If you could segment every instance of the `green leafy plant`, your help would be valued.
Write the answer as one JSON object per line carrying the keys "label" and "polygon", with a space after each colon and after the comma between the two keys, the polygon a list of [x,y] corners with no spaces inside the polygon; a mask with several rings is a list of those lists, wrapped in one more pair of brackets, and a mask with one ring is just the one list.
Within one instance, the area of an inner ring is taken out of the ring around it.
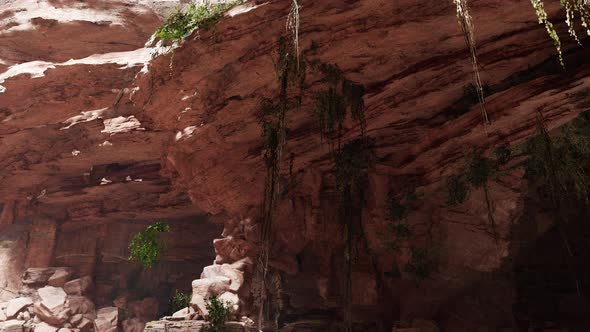
{"label": "green leafy plant", "polygon": [[160,237],[161,233],[170,231],[170,225],[161,222],[157,222],[146,227],[146,229],[136,234],[133,238],[129,246],[130,253],[129,260],[132,261],[136,261],[146,268],[152,268],[157,262],[162,252],[165,248],[165,245],[163,241]]}
{"label": "green leafy plant", "polygon": [[412,247],[410,250],[410,258],[406,265],[405,270],[409,273],[413,275],[415,280],[418,285],[424,280],[430,277],[434,269],[436,260],[435,259],[435,253],[433,249],[429,248]]}
{"label": "green leafy plant", "polygon": [[170,298],[169,305],[169,309],[171,313],[172,314],[182,309],[189,307],[191,299],[191,295],[186,293],[178,292],[180,291],[176,290],[174,296]]}
{"label": "green leafy plant", "polygon": [[209,326],[204,330],[207,332],[223,332],[225,324],[233,310],[233,303],[229,301],[224,302],[218,298],[220,297],[214,295],[206,299],[206,308],[209,313],[208,317],[205,319],[209,322]]}
{"label": "green leafy plant", "polygon": [[174,13],[170,15],[164,24],[156,32],[154,36],[163,41],[178,42],[197,29],[209,29],[220,20],[225,12],[234,6],[241,3],[243,1],[234,1],[227,3],[209,3],[198,5],[192,3],[183,10],[179,6]]}

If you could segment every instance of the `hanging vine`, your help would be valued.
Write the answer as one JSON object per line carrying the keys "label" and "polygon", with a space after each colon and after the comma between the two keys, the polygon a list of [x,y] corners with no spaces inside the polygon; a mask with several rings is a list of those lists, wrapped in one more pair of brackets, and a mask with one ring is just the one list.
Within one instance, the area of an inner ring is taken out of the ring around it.
{"label": "hanging vine", "polygon": [[299,67],[299,58],[300,54],[299,39],[300,17],[300,12],[299,14],[300,7],[297,0],[292,0],[291,7],[286,23],[286,30],[291,33],[292,37],[292,41],[295,51],[295,55],[297,59],[297,63]]}
{"label": "hanging vine", "polygon": [[[345,278],[343,287],[344,331],[352,331],[352,274],[354,262],[359,252],[358,244],[362,244],[368,251],[368,246],[362,225],[362,212],[364,205],[364,194],[368,179],[368,173],[374,162],[374,139],[365,135],[366,127],[364,97],[365,90],[362,85],[345,78],[342,71],[337,65],[322,63],[315,63],[315,67],[322,75],[321,82],[327,86],[316,94],[314,113],[318,122],[322,140],[328,140],[334,165],[335,184],[338,204],[338,216],[343,228],[344,236],[344,274]],[[344,124],[350,112],[350,118],[360,127],[360,134],[358,138],[342,144]]]}
{"label": "hanging vine", "polygon": [[[565,21],[568,27],[568,32],[571,37],[575,39],[577,43],[581,45],[581,43],[575,29],[575,25],[576,17],[578,17],[582,28],[586,31],[587,35],[590,35],[590,29],[589,25],[590,21],[590,10],[588,1],[584,0],[560,0],[560,5],[565,11],[566,20]],[[553,23],[549,21],[547,13],[544,6],[543,0],[531,0],[532,5],[538,18],[538,23],[544,25],[550,38],[551,38],[558,53],[559,61],[564,68],[563,53],[562,55],[561,41],[556,30],[555,29]]]}
{"label": "hanging vine", "polygon": [[[264,159],[266,171],[262,213],[261,248],[255,273],[252,289],[254,297],[254,304],[258,309],[258,321],[260,330],[264,322],[273,321],[277,330],[279,312],[282,305],[280,301],[281,278],[277,271],[270,271],[268,263],[270,254],[273,216],[277,200],[281,192],[280,183],[281,170],[280,166],[286,146],[287,126],[287,112],[299,106],[300,98],[292,98],[289,94],[290,87],[296,85],[301,87],[304,79],[304,73],[297,64],[297,60],[293,50],[285,38],[279,38],[277,54],[274,62],[279,88],[277,98],[265,98],[261,101],[260,106],[262,113],[262,132],[264,151]],[[273,309],[275,310],[273,319],[269,318]]]}
{"label": "hanging vine", "polygon": [[470,15],[467,0],[453,0],[456,6],[458,20],[467,46],[470,54],[470,59],[473,69],[473,79],[477,94],[480,109],[484,125],[485,129],[490,123],[487,112],[485,108],[485,98],[482,81],[480,75],[477,57],[477,52],[472,19]]}

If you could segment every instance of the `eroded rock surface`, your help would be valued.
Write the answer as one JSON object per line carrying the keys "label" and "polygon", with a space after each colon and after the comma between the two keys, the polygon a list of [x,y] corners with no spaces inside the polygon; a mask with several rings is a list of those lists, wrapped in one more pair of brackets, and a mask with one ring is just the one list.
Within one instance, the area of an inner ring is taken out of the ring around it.
{"label": "eroded rock surface", "polygon": [[[112,307],[113,300],[149,289],[153,294],[119,303],[135,303],[136,312],[154,314],[145,297],[167,302],[173,288],[186,290],[202,270],[201,279],[193,282],[193,306],[204,315],[204,298],[213,294],[239,302],[237,312],[250,310],[252,273],[260,247],[260,214],[266,175],[262,137],[260,100],[277,96],[275,61],[279,37],[283,35],[291,1],[249,3],[209,30],[192,35],[175,52],[173,66],[165,55],[152,61],[143,45],[160,22],[157,13],[140,3],[149,3],[160,9],[158,1],[109,2],[45,1],[15,1],[3,6],[0,21],[0,169],[0,230],[0,279],[7,287],[0,299],[9,301],[24,283],[33,300],[37,288],[62,286],[78,297],[87,288],[70,286],[48,266],[65,266],[77,272],[70,278],[91,277],[96,308]],[[463,173],[472,152],[490,155],[499,144],[521,145],[536,129],[539,110],[551,131],[587,110],[590,84],[589,50],[564,39],[566,72],[558,66],[552,44],[527,1],[484,0],[471,2],[483,82],[489,87],[486,106],[492,124],[484,128],[476,102],[470,99],[471,67],[452,1],[367,1],[301,0],[300,27],[301,62],[337,65],[348,80],[364,86],[366,128],[349,121],[343,123],[342,143],[356,139],[362,132],[375,140],[376,163],[369,173],[361,225],[366,240],[354,266],[351,299],[356,327],[364,331],[389,329],[395,321],[408,321],[406,329],[416,329],[415,320],[439,319],[442,330],[500,329],[512,325],[513,295],[510,277],[498,276],[523,247],[543,235],[541,231],[515,240],[512,236],[523,220],[531,220],[544,230],[542,214],[529,201],[535,188],[525,176],[522,154],[503,167],[487,188],[493,201],[495,229],[491,232],[484,188],[473,189],[465,203],[449,207],[445,185],[449,176]],[[336,328],[341,320],[345,233],[338,216],[338,201],[330,144],[323,139],[313,112],[315,95],[326,86],[319,71],[309,66],[300,110],[288,114],[287,150],[291,157],[281,160],[281,184],[289,184],[276,205],[269,265],[280,275],[285,323],[292,331]],[[68,306],[68,301],[51,301],[51,309],[40,300],[34,306],[39,317],[84,330],[138,329],[144,321],[114,319]],[[164,236],[169,245],[160,265],[149,272],[127,262],[129,238],[150,222],[162,219],[171,224],[171,233]],[[389,193],[404,196],[414,190],[420,201],[405,219],[415,237],[396,252],[385,251]],[[412,246],[438,249],[437,269],[418,286],[408,268]],[[147,331],[202,326],[196,321],[148,323]],[[559,4],[546,2],[550,18],[559,17]],[[466,320],[456,318],[465,309],[477,310]],[[19,329],[19,322],[9,321],[4,328]],[[60,8],[69,8],[72,16],[58,15]],[[32,267],[42,269],[29,271],[21,281],[20,272]],[[566,27],[555,23],[561,33]]]}

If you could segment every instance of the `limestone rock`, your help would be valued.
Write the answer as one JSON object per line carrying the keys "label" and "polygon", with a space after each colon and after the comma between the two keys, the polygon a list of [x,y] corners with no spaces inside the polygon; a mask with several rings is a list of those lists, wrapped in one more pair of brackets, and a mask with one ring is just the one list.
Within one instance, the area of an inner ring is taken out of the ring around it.
{"label": "limestone rock", "polygon": [[72,280],[65,283],[64,288],[65,292],[70,295],[84,295],[90,291],[93,285],[92,279],[88,276],[86,276],[81,278]]}
{"label": "limestone rock", "polygon": [[6,315],[7,318],[10,319],[15,318],[21,311],[25,310],[33,304],[33,300],[29,297],[20,297],[22,298],[17,298],[9,301],[5,311]]}
{"label": "limestone rock", "polygon": [[237,294],[229,292],[226,292],[219,296],[219,300],[223,302],[225,306],[226,304],[231,305],[233,309],[232,313],[236,313],[239,309],[239,299]]}
{"label": "limestone rock", "polygon": [[45,286],[47,287],[39,288],[38,292],[41,302],[46,308],[51,309],[64,304],[66,300],[67,293],[61,288],[49,286]]}
{"label": "limestone rock", "polygon": [[1,327],[0,332],[22,332],[23,330],[24,323],[23,321],[15,320],[9,320],[5,322],[4,322],[0,325]]}
{"label": "limestone rock", "polygon": [[204,279],[218,277],[225,277],[230,279],[231,281],[229,289],[234,292],[238,292],[242,286],[244,282],[244,272],[240,271],[229,264],[223,264],[221,265],[211,265],[204,268],[200,278]]}
{"label": "limestone rock", "polygon": [[42,323],[37,324],[35,328],[34,332],[54,332],[58,331],[58,328],[50,325],[44,322],[40,322]]}
{"label": "limestone rock", "polygon": [[216,276],[209,278],[201,279],[197,279],[192,282],[192,293],[191,304],[195,310],[199,312],[204,315],[208,315],[205,303],[205,299],[213,295],[217,295],[221,294],[230,289],[231,280],[229,278],[222,276]]}
{"label": "limestone rock", "polygon": [[192,318],[196,312],[195,311],[192,307],[187,307],[189,308],[184,308],[176,312],[171,316],[173,317],[186,319],[188,320]]}
{"label": "limestone rock", "polygon": [[48,280],[47,283],[50,286],[59,287],[63,287],[66,282],[70,280],[73,274],[72,270],[68,268],[60,267],[61,268],[56,268],[55,271]]}
{"label": "limestone rock", "polygon": [[66,305],[66,294],[63,289],[51,286],[47,286],[39,289],[38,293],[41,301],[34,304],[34,313],[43,321],[55,326],[59,326],[67,321],[70,315],[70,310]]}

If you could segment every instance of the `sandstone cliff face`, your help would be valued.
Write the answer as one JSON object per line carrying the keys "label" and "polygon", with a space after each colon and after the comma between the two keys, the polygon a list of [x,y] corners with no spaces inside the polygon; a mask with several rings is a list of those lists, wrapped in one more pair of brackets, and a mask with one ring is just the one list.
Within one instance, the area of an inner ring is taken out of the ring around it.
{"label": "sandstone cliff face", "polygon": [[[28,267],[67,266],[74,268],[77,274],[94,276],[99,305],[110,305],[115,297],[127,291],[158,296],[165,306],[173,288],[189,292],[191,281],[201,268],[212,261],[211,239],[221,233],[222,227],[208,222],[202,211],[193,207],[187,194],[174,190],[170,176],[161,174],[161,163],[170,135],[145,129],[133,115],[128,98],[132,81],[150,55],[143,46],[160,22],[154,11],[138,2],[17,1],[2,7],[0,38],[3,93],[0,92],[2,169],[1,217],[2,263],[0,274],[3,290],[0,296],[4,301],[20,288],[21,272]],[[138,266],[127,262],[129,242],[134,233],[156,220],[167,220],[175,232],[169,239],[169,250],[158,267],[151,271],[144,271]],[[162,5],[158,0],[147,4]]]}
{"label": "sandstone cliff face", "polygon": [[[365,86],[366,134],[375,139],[376,164],[370,171],[361,223],[370,249],[360,252],[352,274],[354,320],[359,330],[386,330],[397,320],[431,319],[447,331],[474,331],[478,328],[496,329],[513,326],[512,307],[516,291],[508,274],[521,246],[527,246],[544,232],[514,235],[517,227],[525,223],[541,229],[543,220],[530,195],[534,191],[515,159],[488,186],[493,201],[497,240],[491,235],[483,189],[473,190],[465,203],[449,207],[445,187],[447,176],[461,174],[472,151],[488,155],[500,144],[519,145],[536,130],[536,112],[541,111],[549,128],[556,128],[586,110],[589,88],[588,48],[565,44],[567,70],[560,70],[550,39],[537,21],[529,1],[480,0],[471,2],[483,81],[491,88],[486,105],[492,124],[484,130],[478,108],[463,91],[471,81],[471,67],[451,1],[309,1],[300,1],[302,59],[338,65],[346,78]],[[66,265],[93,276],[106,294],[114,287],[129,288],[138,269],[125,262],[127,244],[132,234],[147,222],[163,217],[173,225],[169,254],[155,271],[141,274],[143,285],[160,284],[162,290],[187,286],[214,257],[210,241],[221,233],[221,226],[205,222],[205,213],[214,221],[225,224],[224,238],[214,244],[218,263],[231,263],[245,257],[256,258],[265,173],[260,120],[260,99],[277,95],[277,83],[273,63],[280,35],[285,35],[285,21],[291,1],[246,3],[238,16],[229,15],[212,29],[193,34],[176,50],[172,66],[169,57],[158,57],[142,69],[142,61],[132,60],[137,66],[121,69],[121,63],[57,66],[38,79],[20,75],[0,83],[7,90],[0,95],[3,118],[0,128],[2,222],[7,243],[3,257],[11,267],[2,272],[9,288],[17,288],[16,272],[30,266]],[[344,236],[338,215],[330,146],[320,139],[318,123],[312,113],[315,93],[323,87],[320,74],[309,66],[301,109],[288,115],[287,151],[294,158],[282,160],[283,177],[295,183],[278,201],[273,227],[271,265],[281,272],[284,308],[280,321],[290,323],[309,317],[311,329],[325,329],[341,320]],[[15,63],[38,60],[55,64],[96,54],[138,50],[159,23],[154,13],[113,4],[106,12],[116,13],[123,23],[58,22],[34,19],[35,29],[0,34],[2,72]],[[404,195],[414,190],[420,195],[406,222],[416,236],[396,254],[384,250],[388,193]],[[412,246],[436,248],[438,260],[432,275],[417,288],[410,274],[404,271]],[[345,143],[359,136],[361,128],[347,120],[342,138]],[[61,40],[66,30],[73,36],[56,50],[46,40]],[[547,4],[551,16],[559,16],[558,4]],[[24,47],[19,38],[32,38]],[[88,4],[99,8],[104,4],[98,1]],[[16,252],[27,252],[23,259]],[[398,269],[402,276],[391,276]]]}

